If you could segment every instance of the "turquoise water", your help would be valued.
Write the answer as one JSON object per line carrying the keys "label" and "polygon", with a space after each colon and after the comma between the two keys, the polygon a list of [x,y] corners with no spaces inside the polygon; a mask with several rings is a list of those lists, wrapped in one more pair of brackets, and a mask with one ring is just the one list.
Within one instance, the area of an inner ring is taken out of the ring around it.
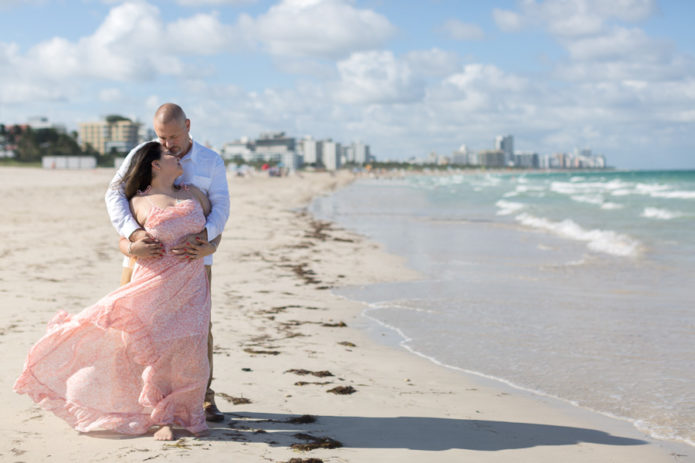
{"label": "turquoise water", "polygon": [[695,443],[695,232],[695,171],[629,172],[594,172],[427,175],[393,179],[365,179],[313,203],[311,212],[380,241],[392,252],[408,257],[409,264],[425,275],[422,281],[341,289],[340,294],[369,303],[368,317],[399,332],[403,347],[443,364],[504,381],[517,387],[564,399],[580,406],[632,421],[641,430],[659,438]]}

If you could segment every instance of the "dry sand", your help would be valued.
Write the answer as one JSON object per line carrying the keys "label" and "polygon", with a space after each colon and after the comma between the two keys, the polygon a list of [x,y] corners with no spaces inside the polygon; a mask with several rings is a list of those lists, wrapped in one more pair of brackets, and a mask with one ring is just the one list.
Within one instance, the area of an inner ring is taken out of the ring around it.
{"label": "dry sand", "polygon": [[[109,434],[82,435],[11,389],[31,345],[44,333],[46,323],[57,309],[77,312],[117,286],[121,263],[116,236],[105,211],[103,193],[113,171],[50,171],[26,168],[0,168],[2,215],[0,223],[0,341],[6,372],[1,379],[2,414],[0,460],[10,462],[157,461],[216,462],[281,462],[319,459],[325,462],[655,462],[692,461],[691,450],[644,437],[629,424],[444,368],[401,350],[381,345],[353,326],[364,323],[361,304],[332,295],[331,287],[418,278],[401,260],[359,236],[315,220],[302,209],[312,198],[351,182],[351,174],[309,174],[287,178],[230,178],[231,214],[213,268],[213,330],[216,349],[214,386],[226,422],[212,425],[208,437],[183,436],[174,443],[157,442],[150,436],[123,438]],[[337,449],[297,450],[293,444],[329,443],[325,437],[343,444]],[[327,392],[336,387],[351,387],[356,392],[341,395]],[[291,419],[311,414],[314,423],[291,423]],[[330,375],[299,374],[288,370],[327,371]]]}

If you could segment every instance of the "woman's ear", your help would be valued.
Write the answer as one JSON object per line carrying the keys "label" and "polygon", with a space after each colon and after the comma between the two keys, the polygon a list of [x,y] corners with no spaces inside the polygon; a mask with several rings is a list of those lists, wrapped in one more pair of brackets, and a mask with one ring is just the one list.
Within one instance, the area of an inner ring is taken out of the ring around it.
{"label": "woman's ear", "polygon": [[157,170],[160,169],[160,164],[159,160],[154,160],[151,165],[152,165],[153,170]]}

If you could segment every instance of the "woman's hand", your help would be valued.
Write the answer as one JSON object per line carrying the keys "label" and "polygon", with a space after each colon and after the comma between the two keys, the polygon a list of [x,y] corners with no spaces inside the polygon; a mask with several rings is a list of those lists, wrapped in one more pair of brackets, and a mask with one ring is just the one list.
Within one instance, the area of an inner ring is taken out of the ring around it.
{"label": "woman's hand", "polygon": [[205,257],[205,256],[213,254],[216,250],[216,245],[203,239],[198,235],[188,236],[182,244],[172,249],[172,254],[176,255],[182,258],[191,260]]}

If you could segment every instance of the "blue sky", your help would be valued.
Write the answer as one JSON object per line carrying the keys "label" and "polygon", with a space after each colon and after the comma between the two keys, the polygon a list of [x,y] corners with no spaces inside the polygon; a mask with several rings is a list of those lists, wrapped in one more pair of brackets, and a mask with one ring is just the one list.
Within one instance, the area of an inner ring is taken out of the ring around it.
{"label": "blue sky", "polygon": [[623,168],[695,168],[695,34],[690,23],[695,16],[695,2],[643,0],[511,0],[507,1],[285,0],[274,1],[232,0],[124,1],[102,0],[0,0],[0,123],[22,123],[32,116],[45,116],[74,130],[81,123],[116,113],[136,118],[149,125],[154,109],[165,100],[181,104],[192,121],[192,136],[219,148],[224,142],[270,130],[347,142],[363,139],[380,159],[403,159],[430,153],[449,154],[463,144],[474,150],[492,148],[496,134],[514,134],[516,149],[546,154],[588,147],[607,156],[610,164]]}

